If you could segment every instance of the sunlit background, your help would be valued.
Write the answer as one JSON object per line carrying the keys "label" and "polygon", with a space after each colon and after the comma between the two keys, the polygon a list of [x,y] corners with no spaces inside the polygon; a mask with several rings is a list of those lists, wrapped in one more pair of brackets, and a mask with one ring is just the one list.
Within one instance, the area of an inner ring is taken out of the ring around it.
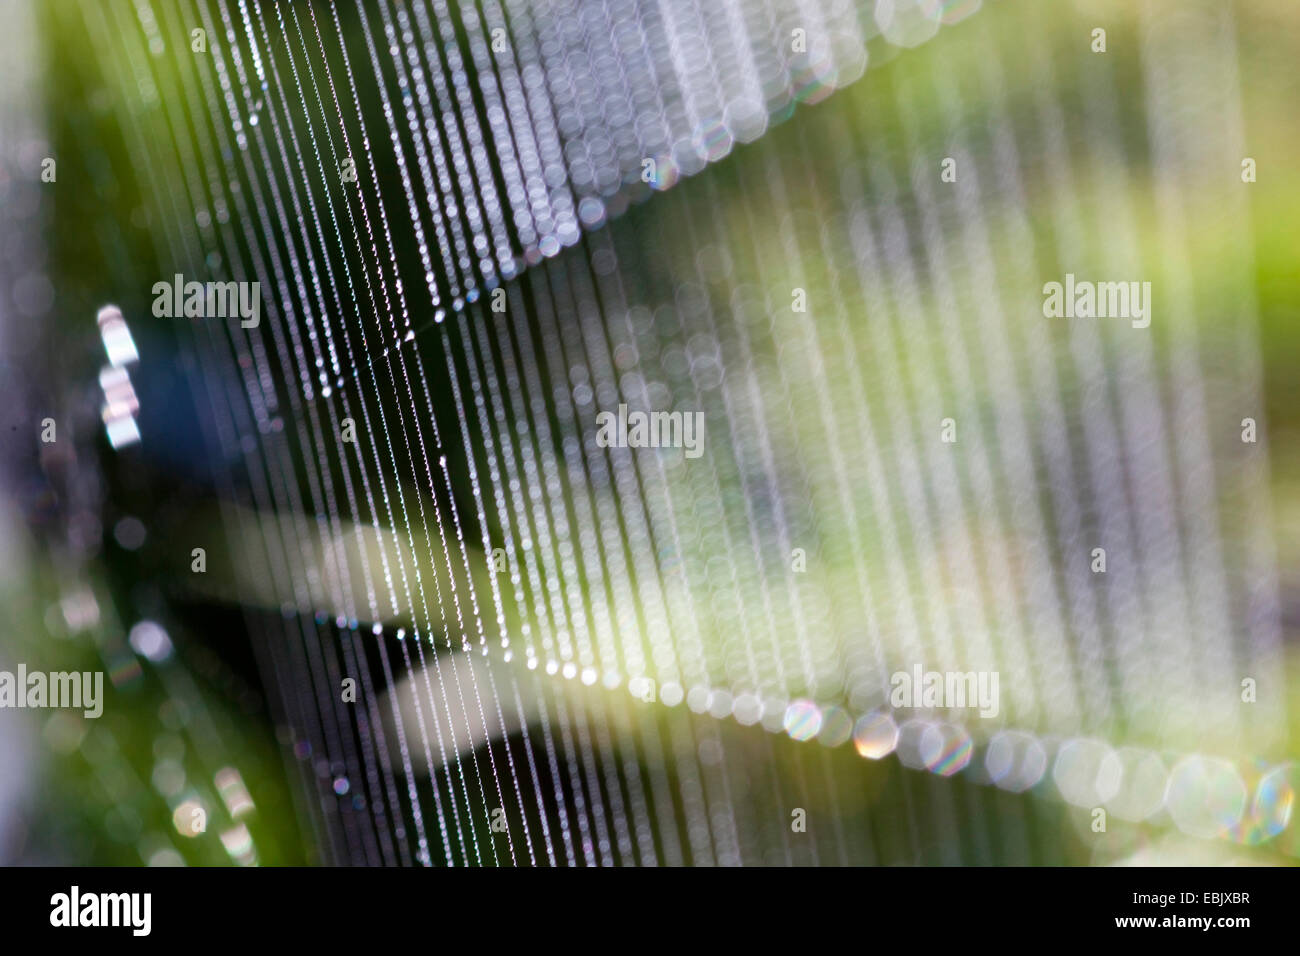
{"label": "sunlit background", "polygon": [[[1300,853],[1293,817],[1300,616],[1300,193],[1293,175],[1300,144],[1300,7],[1289,0],[725,0],[381,0],[326,2],[7,0],[0,99],[0,611],[0,669],[104,671],[105,712],[0,709],[0,862],[144,865],[1290,864]],[[1151,283],[1151,321],[1044,317],[1044,285],[1066,278]],[[704,450],[602,447],[596,415],[619,408],[704,413]],[[155,282],[259,282],[261,321],[156,316]],[[891,676],[918,671],[997,673],[997,711],[892,702]]]}

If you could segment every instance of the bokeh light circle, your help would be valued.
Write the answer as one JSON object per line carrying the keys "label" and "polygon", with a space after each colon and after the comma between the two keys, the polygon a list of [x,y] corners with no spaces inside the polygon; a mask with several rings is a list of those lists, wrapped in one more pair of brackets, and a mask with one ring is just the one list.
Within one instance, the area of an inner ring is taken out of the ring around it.
{"label": "bokeh light circle", "polygon": [[786,708],[783,720],[783,729],[793,740],[804,741],[812,739],[819,733],[822,725],[822,713],[814,702],[806,700],[796,700]]}
{"label": "bokeh light circle", "polygon": [[894,751],[898,742],[899,730],[891,715],[884,712],[875,712],[863,716],[856,722],[853,732],[854,747],[860,755],[869,759],[881,759]]}

